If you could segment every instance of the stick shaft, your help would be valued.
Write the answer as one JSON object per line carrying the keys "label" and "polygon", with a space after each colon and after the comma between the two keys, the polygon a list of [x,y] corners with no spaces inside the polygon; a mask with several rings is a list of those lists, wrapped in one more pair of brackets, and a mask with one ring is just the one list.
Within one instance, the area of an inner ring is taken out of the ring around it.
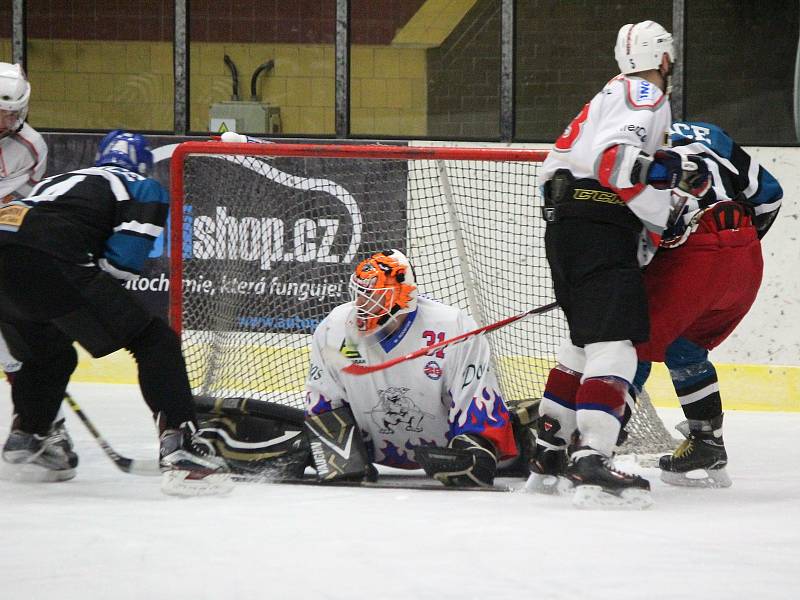
{"label": "stick shaft", "polygon": [[362,375],[386,369],[403,362],[427,355],[439,349],[460,343],[477,336],[482,335],[501,328],[530,316],[547,312],[556,308],[559,305],[555,302],[546,305],[531,309],[523,313],[509,317],[496,322],[425,347],[421,348],[414,352],[373,365],[366,365],[350,364],[341,370],[346,373],[356,375]]}

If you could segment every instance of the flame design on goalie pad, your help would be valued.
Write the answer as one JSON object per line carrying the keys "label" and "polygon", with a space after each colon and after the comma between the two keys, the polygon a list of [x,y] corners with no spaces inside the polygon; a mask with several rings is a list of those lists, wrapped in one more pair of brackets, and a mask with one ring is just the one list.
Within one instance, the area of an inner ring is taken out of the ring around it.
{"label": "flame design on goalie pad", "polygon": [[360,335],[368,335],[387,325],[400,315],[412,312],[417,308],[417,289],[412,268],[407,258],[399,251],[394,249],[377,253],[358,264],[351,278],[350,285],[351,296],[355,306],[354,329]]}

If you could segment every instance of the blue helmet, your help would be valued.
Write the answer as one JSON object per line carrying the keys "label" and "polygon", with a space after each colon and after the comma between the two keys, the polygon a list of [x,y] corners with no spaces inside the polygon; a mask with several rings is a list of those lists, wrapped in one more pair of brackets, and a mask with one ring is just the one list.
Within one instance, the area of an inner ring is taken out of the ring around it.
{"label": "blue helmet", "polygon": [[143,135],[119,130],[114,130],[104,137],[99,145],[95,160],[95,166],[114,165],[145,175],[153,166],[153,157],[147,140]]}

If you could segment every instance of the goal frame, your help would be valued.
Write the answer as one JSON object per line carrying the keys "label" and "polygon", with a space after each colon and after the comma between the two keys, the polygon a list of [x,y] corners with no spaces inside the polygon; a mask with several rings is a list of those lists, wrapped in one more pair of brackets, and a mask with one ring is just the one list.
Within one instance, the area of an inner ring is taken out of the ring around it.
{"label": "goal frame", "polygon": [[[504,148],[382,145],[378,144],[244,143],[233,143],[218,141],[188,141],[178,145],[173,152],[170,165],[171,189],[170,212],[170,281],[183,281],[182,249],[183,245],[183,211],[185,187],[182,174],[186,158],[191,155],[211,155],[220,154],[273,157],[358,158],[400,160],[467,160],[493,162],[542,162],[548,154],[547,150]],[[182,284],[169,286],[169,303],[168,312],[170,324],[180,337],[182,333]]]}

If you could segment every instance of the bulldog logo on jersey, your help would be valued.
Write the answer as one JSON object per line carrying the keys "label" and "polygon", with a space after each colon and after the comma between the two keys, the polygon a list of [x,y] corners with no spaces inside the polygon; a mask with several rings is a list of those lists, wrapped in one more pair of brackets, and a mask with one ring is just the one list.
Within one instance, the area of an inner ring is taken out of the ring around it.
{"label": "bulldog logo on jersey", "polygon": [[421,424],[427,413],[418,408],[408,394],[409,388],[401,387],[392,387],[384,389],[380,389],[378,393],[380,400],[369,412],[373,421],[379,428],[379,432],[385,434],[394,434],[400,426],[406,431],[419,432],[423,431]]}

